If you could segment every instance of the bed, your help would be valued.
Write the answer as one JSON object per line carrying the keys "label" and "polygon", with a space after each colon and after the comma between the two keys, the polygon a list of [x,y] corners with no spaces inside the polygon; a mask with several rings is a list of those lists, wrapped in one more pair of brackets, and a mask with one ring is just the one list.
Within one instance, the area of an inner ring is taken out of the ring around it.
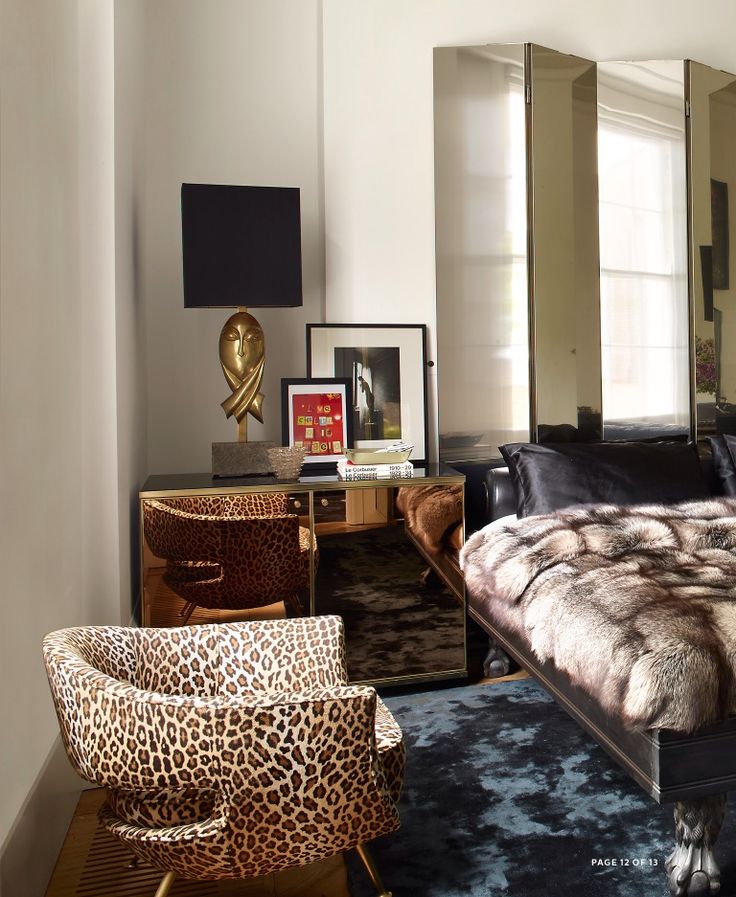
{"label": "bed", "polygon": [[[691,698],[672,709],[656,690],[631,704],[613,663],[605,658],[605,640],[617,634],[603,625],[602,640],[595,648],[595,621],[584,620],[593,641],[587,659],[602,654],[597,675],[586,680],[565,613],[567,600],[585,617],[588,599],[604,608],[611,573],[605,547],[608,521],[615,542],[617,515],[624,514],[630,534],[643,519],[655,529],[661,526],[663,569],[648,568],[646,539],[624,541],[614,552],[626,564],[643,564],[653,589],[680,588],[687,568],[693,592],[689,610],[696,613],[714,587],[702,569],[689,570],[684,546],[699,557],[709,550],[718,555],[735,579],[715,593],[721,606],[736,610],[736,537],[736,445],[720,437],[711,462],[701,463],[690,448],[613,448],[510,447],[505,456],[511,467],[487,471],[489,527],[471,536],[462,551],[469,614],[490,637],[492,659],[505,652],[529,672],[657,802],[675,804],[675,848],[665,864],[672,895],[716,894],[720,888],[720,876],[713,852],[725,811],[726,793],[736,787],[736,695],[732,665],[727,676],[709,679],[712,668],[700,670],[703,678],[692,680]],[[676,676],[662,675],[662,683],[675,683],[672,695],[687,687],[692,673],[683,667]],[[684,542],[667,546],[664,529],[680,526],[687,535]],[[593,546],[605,560],[598,570],[595,554],[579,532],[593,526]],[[710,528],[710,548],[699,549],[697,528]],[[676,632],[672,638],[674,657],[683,639]],[[730,632],[713,656],[728,651]],[[646,658],[653,649],[644,643],[641,656]],[[700,700],[704,682],[709,699]],[[651,503],[642,509],[638,499]],[[723,490],[727,497],[711,496]]]}

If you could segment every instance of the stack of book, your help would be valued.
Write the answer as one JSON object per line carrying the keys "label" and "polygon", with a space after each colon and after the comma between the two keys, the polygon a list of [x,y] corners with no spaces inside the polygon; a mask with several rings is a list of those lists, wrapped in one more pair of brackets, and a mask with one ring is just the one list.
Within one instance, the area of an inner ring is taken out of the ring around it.
{"label": "stack of book", "polygon": [[337,463],[338,476],[342,479],[348,480],[396,479],[403,478],[412,478],[414,469],[412,463],[408,460],[402,463],[364,464],[355,464],[346,460],[342,460]]}

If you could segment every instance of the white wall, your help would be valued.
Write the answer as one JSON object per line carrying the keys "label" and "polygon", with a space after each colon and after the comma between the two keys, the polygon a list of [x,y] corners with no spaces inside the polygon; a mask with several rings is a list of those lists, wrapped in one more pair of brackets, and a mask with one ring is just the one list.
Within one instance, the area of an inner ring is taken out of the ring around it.
{"label": "white wall", "polygon": [[249,439],[280,438],[280,377],[305,375],[305,322],[322,320],[321,95],[320,91],[321,41],[320,3],[316,0],[150,0],[146,5],[145,75],[146,79],[143,226],[143,293],[145,305],[148,400],[148,466],[151,474],[211,470],[211,442],[236,440],[236,423],[227,420],[219,405],[230,393],[219,364],[218,335],[230,312],[220,309],[184,310],[181,277],[180,187],[182,182],[296,186],[301,188],[304,305],[302,309],[255,310],[266,336],[265,427],[249,420]]}
{"label": "white wall", "polygon": [[2,602],[0,702],[3,723],[0,733],[0,881],[4,897],[42,895],[81,786],[60,752],[57,725],[39,652],[44,632],[74,624],[120,622],[117,482],[116,361],[113,229],[113,0],[2,0],[0,11],[2,105],[0,112],[0,555]]}
{"label": "white wall", "polygon": [[[729,0],[712,0],[694,5],[691,0],[555,0],[520,0],[516,2],[475,0],[324,0],[324,160],[326,276],[326,317],[328,321],[420,322],[429,324],[433,342],[435,321],[432,92],[432,50],[434,46],[530,41],[596,60],[620,59],[691,58],[732,71],[736,70],[736,5]],[[437,372],[436,367],[430,373],[430,386]]]}
{"label": "white wall", "polygon": [[146,0],[114,0],[115,136],[115,267],[116,287],[115,324],[117,361],[116,368],[118,490],[120,573],[119,585],[121,620],[127,623],[131,616],[131,595],[137,595],[139,583],[139,514],[137,494],[147,474],[147,430],[145,342],[141,263],[142,244],[143,142],[145,75],[144,45]]}

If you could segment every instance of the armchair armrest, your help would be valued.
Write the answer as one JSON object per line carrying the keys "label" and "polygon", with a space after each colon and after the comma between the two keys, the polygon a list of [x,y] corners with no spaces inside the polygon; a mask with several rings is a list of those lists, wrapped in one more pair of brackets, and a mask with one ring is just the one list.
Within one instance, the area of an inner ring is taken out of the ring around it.
{"label": "armchair armrest", "polygon": [[205,819],[174,826],[148,827],[128,821],[118,816],[106,801],[99,810],[100,822],[114,835],[132,844],[142,842],[155,842],[173,844],[194,841],[210,840],[217,837],[228,826],[231,804],[222,792],[214,806],[211,816]]}
{"label": "armchair armrest", "polygon": [[[338,687],[305,689],[297,692],[244,697],[231,700],[219,724],[223,730],[224,748],[231,760],[239,790],[254,804],[266,803],[272,811],[299,814],[293,803],[302,803],[302,809],[329,824],[337,817],[350,842],[336,848],[343,849],[371,838],[369,831],[353,841],[352,834],[363,826],[378,825],[382,831],[392,830],[399,825],[392,775],[387,774],[377,740],[377,694],[372,687],[347,685]],[[382,739],[390,738],[388,720],[381,715]],[[285,791],[277,787],[282,782],[291,782],[291,787]],[[329,817],[325,812],[325,801],[329,808]]]}

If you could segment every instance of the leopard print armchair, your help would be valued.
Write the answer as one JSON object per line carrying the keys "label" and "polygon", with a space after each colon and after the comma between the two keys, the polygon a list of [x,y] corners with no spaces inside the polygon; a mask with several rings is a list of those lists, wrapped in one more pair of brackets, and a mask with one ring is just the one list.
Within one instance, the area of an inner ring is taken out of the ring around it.
{"label": "leopard print armchair", "polygon": [[325,617],[167,628],[84,627],[57,631],[44,637],[43,654],[63,740],[72,765],[82,777],[108,790],[100,815],[103,825],[141,859],[166,873],[156,897],[165,895],[176,877],[205,880],[257,876],[316,861],[355,847],[380,893],[387,894],[365,848],[366,842],[399,828],[397,805],[403,779],[404,749],[401,731],[372,688],[347,684],[342,619]]}
{"label": "leopard print armchair", "polygon": [[227,496],[199,496],[144,501],[143,506],[145,538],[153,553],[167,562],[163,580],[184,602],[182,617],[185,624],[196,607],[220,610],[243,610],[269,605],[283,599],[297,614],[301,612],[300,596],[309,589],[310,530],[300,526],[297,515],[287,513],[286,496],[278,492]]}

